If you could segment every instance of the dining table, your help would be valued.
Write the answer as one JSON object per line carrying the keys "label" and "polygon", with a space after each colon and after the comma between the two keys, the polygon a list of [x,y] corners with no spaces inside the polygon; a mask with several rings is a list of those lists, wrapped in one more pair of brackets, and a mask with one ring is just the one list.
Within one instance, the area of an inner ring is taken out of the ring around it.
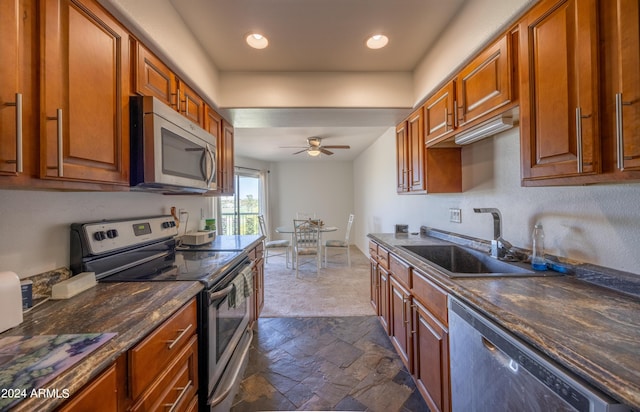
{"label": "dining table", "polygon": [[[322,234],[326,232],[334,232],[338,230],[338,228],[334,226],[321,225],[319,226],[315,226],[319,232],[319,241],[320,245],[319,250],[319,258],[322,263],[322,255],[323,251],[322,244],[323,246],[322,239]],[[275,232],[283,234],[291,234],[291,245],[294,245],[294,225],[285,225],[276,227]]]}

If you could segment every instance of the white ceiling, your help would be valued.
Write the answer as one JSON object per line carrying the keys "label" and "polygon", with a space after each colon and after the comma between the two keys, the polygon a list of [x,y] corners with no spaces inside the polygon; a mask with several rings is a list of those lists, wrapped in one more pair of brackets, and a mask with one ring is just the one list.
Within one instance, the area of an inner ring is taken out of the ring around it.
{"label": "white ceiling", "polygon": [[[225,72],[412,72],[439,35],[467,0],[179,0],[169,0],[220,71]],[[268,161],[288,161],[309,159],[305,154],[291,156],[295,149],[279,149],[280,146],[305,146],[307,137],[317,136],[324,138],[323,144],[349,144],[352,150],[336,150],[334,156],[322,156],[314,161],[331,160],[351,160],[389,128],[393,126],[408,113],[409,108],[369,109],[261,109],[235,108],[228,111],[236,128],[235,150],[237,155]],[[251,31],[258,31],[268,37],[270,44],[265,50],[253,50],[245,44],[244,37]],[[388,46],[380,50],[368,50],[364,44],[366,39],[374,33],[382,33],[391,38]]]}

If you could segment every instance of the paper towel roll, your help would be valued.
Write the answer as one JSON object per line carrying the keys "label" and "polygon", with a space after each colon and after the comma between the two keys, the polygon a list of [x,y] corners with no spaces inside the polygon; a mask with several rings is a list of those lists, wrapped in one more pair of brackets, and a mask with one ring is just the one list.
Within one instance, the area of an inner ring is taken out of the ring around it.
{"label": "paper towel roll", "polygon": [[0,315],[0,332],[2,332],[18,325],[23,321],[22,302],[20,280],[18,276],[13,272],[6,271],[4,272],[0,272]]}

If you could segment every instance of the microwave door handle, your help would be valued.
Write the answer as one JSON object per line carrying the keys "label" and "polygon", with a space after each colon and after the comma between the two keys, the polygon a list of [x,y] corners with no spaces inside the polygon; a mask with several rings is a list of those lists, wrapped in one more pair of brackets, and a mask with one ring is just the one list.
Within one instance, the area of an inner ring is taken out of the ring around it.
{"label": "microwave door handle", "polygon": [[215,177],[216,169],[216,163],[215,154],[208,144],[207,144],[206,149],[209,155],[209,157],[211,161],[211,167],[207,181],[207,187],[209,187],[213,181]]}

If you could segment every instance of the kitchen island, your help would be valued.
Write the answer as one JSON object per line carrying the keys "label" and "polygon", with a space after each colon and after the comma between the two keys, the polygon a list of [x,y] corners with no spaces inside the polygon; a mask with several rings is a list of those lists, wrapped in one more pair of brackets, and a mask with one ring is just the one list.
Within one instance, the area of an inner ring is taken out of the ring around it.
{"label": "kitchen island", "polygon": [[622,403],[636,409],[640,408],[640,320],[637,315],[640,311],[640,301],[636,298],[584,282],[572,275],[519,277],[484,277],[450,278],[442,270],[406,251],[400,246],[413,245],[438,245],[451,244],[444,240],[422,235],[369,234],[372,240],[422,273],[427,274],[431,281],[448,293],[456,296],[467,302],[501,326],[588,383]]}

